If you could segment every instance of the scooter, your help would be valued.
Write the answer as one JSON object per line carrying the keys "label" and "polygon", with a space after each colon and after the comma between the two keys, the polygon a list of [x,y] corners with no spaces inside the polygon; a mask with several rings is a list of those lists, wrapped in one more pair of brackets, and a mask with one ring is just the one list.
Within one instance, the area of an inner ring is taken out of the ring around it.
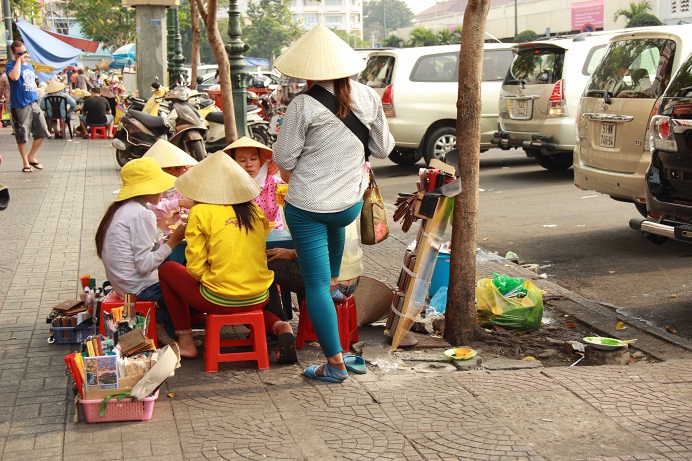
{"label": "scooter", "polygon": [[167,119],[170,125],[174,128],[175,134],[170,138],[170,142],[185,151],[198,161],[203,160],[207,155],[207,150],[205,144],[205,139],[208,130],[207,124],[195,107],[188,100],[197,96],[201,93],[182,87],[171,90],[165,94],[164,100],[170,104],[171,110]]}
{"label": "scooter", "polygon": [[116,150],[116,160],[121,167],[132,159],[142,157],[154,143],[160,139],[168,139],[168,137],[171,127],[167,119],[163,117],[150,115],[137,110],[130,109],[121,117],[119,129],[112,141],[112,145]]}

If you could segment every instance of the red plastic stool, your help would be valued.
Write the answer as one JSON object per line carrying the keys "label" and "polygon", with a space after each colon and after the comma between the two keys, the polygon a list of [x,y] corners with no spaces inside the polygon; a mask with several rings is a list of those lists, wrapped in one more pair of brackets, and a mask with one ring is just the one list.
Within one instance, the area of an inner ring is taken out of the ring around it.
{"label": "red plastic stool", "polygon": [[107,128],[106,126],[93,126],[89,128],[91,128],[91,132],[90,139],[94,139],[98,137],[106,139],[108,139]]}
{"label": "red plastic stool", "polygon": [[[335,302],[335,306],[337,315],[339,334],[341,345],[343,351],[350,351],[350,344],[358,342],[358,334],[357,315],[355,298],[349,295],[346,300],[342,302]],[[300,303],[299,320],[298,331],[296,341],[296,348],[302,350],[305,341],[315,341],[318,339],[312,325],[309,317],[304,298]]]}
{"label": "red plastic stool", "polygon": [[[205,337],[205,372],[217,372],[219,362],[247,361],[257,361],[258,369],[269,369],[269,361],[264,322],[263,310],[261,308],[253,311],[222,315],[214,314],[207,314]],[[250,329],[250,339],[239,339],[221,340],[220,335],[222,326],[246,324]],[[246,346],[253,345],[253,351],[245,352],[239,352],[221,353],[220,348],[225,347]]]}
{"label": "red plastic stool", "polygon": [[[145,316],[149,313],[149,323],[147,329],[146,336],[154,341],[155,346],[158,347],[158,339],[156,329],[156,313],[157,307],[155,301],[136,301],[135,311]],[[124,300],[119,298],[113,290],[104,298],[105,299],[101,302],[99,328],[99,333],[103,335],[105,334],[105,324],[103,320],[103,312],[111,312],[112,309],[124,306]]]}

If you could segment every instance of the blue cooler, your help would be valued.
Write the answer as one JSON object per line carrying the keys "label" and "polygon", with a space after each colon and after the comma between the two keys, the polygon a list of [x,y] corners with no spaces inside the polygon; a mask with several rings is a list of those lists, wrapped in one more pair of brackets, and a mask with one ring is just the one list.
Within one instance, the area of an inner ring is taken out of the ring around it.
{"label": "blue cooler", "polygon": [[448,286],[450,273],[450,254],[444,253],[440,253],[439,252],[429,288],[429,295],[433,297],[440,287],[444,286]]}

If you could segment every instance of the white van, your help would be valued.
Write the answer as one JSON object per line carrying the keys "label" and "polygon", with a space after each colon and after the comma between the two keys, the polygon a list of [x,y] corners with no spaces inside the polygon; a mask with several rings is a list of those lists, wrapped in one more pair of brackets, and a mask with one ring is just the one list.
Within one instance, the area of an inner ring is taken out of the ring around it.
{"label": "white van", "polygon": [[578,142],[574,152],[574,184],[582,189],[596,191],[610,196],[616,200],[634,203],[640,213],[646,217],[645,173],[651,161],[648,130],[649,122],[658,109],[657,102],[665,90],[672,77],[692,51],[692,25],[677,25],[635,29],[612,38],[606,53],[587,84],[582,97],[577,122]]}
{"label": "white van", "polygon": [[[358,81],[375,89],[381,96],[384,109],[396,146],[389,158],[397,164],[412,165],[424,156],[426,162],[439,157],[456,147],[456,133],[459,45],[438,46],[371,51],[365,68],[358,77]],[[511,44],[494,43],[484,45],[484,55],[482,89],[481,151],[491,148],[490,140],[498,127],[498,109],[497,105],[500,87],[512,59]]]}

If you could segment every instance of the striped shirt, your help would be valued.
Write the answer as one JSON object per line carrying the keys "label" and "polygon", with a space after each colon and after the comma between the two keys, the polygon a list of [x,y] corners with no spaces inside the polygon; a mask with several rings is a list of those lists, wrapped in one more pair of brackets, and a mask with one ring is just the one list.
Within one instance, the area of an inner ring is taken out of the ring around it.
{"label": "striped shirt", "polygon": [[[364,168],[364,146],[352,131],[326,107],[310,96],[298,95],[287,108],[277,140],[273,147],[273,159],[280,168],[292,172],[285,201],[300,209],[317,213],[333,213],[343,211],[361,200],[369,181]],[[372,156],[385,159],[394,147],[394,140],[389,131],[380,98],[374,90],[355,81],[351,81],[352,112],[370,131],[369,148]],[[333,82],[316,82],[333,94]]]}

